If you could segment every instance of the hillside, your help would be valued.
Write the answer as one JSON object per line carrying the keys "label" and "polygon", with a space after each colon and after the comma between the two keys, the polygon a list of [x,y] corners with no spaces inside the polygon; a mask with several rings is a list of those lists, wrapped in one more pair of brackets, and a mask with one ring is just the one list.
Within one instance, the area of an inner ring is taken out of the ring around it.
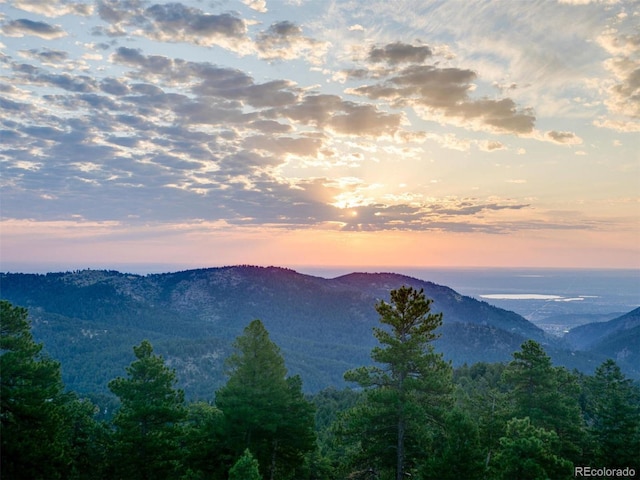
{"label": "hillside", "polygon": [[609,321],[584,325],[571,329],[564,338],[572,348],[582,351],[587,351],[613,359],[632,376],[640,377],[640,307]]}
{"label": "hillside", "polygon": [[623,333],[640,326],[640,307],[630,312],[605,322],[592,323],[576,327],[570,330],[564,337],[567,342],[574,348],[580,350],[586,350],[600,342],[607,337],[619,333]]}
{"label": "hillside", "polygon": [[432,311],[444,313],[444,323],[436,347],[454,364],[508,360],[528,337],[541,342],[555,361],[589,371],[601,362],[601,355],[571,354],[556,340],[517,314],[459,294],[448,287],[392,273],[366,274],[356,273],[332,279],[303,275],[291,270],[274,267],[235,266],[140,276],[111,271],[88,270],[41,275],[5,273],[0,276],[1,296],[14,304],[29,308],[34,334],[52,356],[61,361],[64,380],[68,388],[81,392],[105,392],[108,380],[124,373],[124,368],[132,359],[132,346],[147,338],[177,372],[182,385],[190,397],[210,398],[224,380],[224,360],[232,350],[231,343],[252,319],[261,319],[275,342],[281,347],[291,374],[301,373],[306,391],[315,391],[330,385],[341,385],[344,370],[370,362],[369,353],[375,342],[371,330],[379,321],[373,305],[380,299],[388,299],[390,290],[405,285],[424,289],[427,297],[434,299]]}

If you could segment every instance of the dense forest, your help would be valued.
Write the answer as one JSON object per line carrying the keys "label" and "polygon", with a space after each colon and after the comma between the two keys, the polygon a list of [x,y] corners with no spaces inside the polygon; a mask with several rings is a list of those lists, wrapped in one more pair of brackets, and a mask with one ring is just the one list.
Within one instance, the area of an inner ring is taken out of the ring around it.
{"label": "dense forest", "polygon": [[236,339],[225,363],[226,382],[206,401],[186,400],[175,372],[147,339],[133,346],[133,360],[121,375],[108,381],[110,396],[68,392],[62,381],[60,364],[44,353],[32,335],[28,309],[0,300],[1,327],[0,360],[1,475],[3,479],[218,479],[222,480],[437,479],[506,479],[635,478],[640,474],[640,387],[624,375],[614,360],[605,360],[591,376],[554,365],[539,341],[526,340],[508,362],[467,364],[455,368],[433,347],[443,322],[442,314],[432,312],[432,302],[421,289],[405,286],[390,291],[389,298],[372,305],[379,317],[370,364],[343,372],[351,388],[326,388],[314,394],[304,394],[302,376],[288,374],[283,355],[260,320],[253,320]]}
{"label": "dense forest", "polygon": [[111,395],[107,382],[121,374],[135,358],[131,347],[148,339],[169,368],[176,370],[178,388],[184,390],[186,401],[209,401],[227,380],[224,362],[233,352],[232,344],[251,320],[259,318],[284,356],[289,374],[303,377],[303,393],[315,394],[328,387],[342,388],[354,385],[344,381],[344,372],[373,362],[370,353],[377,341],[370,332],[380,322],[373,305],[403,285],[423,290],[432,301],[432,310],[443,313],[443,320],[433,345],[455,368],[480,362],[508,362],[526,340],[534,340],[542,345],[554,364],[591,375],[608,358],[614,359],[626,377],[640,381],[640,307],[614,320],[598,323],[596,332],[589,326],[578,327],[562,337],[549,334],[518,314],[461,294],[446,286],[396,273],[354,273],[330,279],[307,275],[283,268],[240,265],[149,275],[139,275],[103,270],[86,270],[42,274],[0,273],[1,298],[28,309],[33,338],[44,345],[43,352],[60,362],[62,378],[66,388],[84,396]]}

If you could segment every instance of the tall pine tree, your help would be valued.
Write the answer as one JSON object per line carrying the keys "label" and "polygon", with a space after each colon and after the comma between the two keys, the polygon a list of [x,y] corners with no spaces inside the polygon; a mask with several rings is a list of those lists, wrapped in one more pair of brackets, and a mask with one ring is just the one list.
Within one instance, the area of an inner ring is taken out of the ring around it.
{"label": "tall pine tree", "polygon": [[594,376],[587,381],[587,404],[586,413],[589,423],[589,430],[596,440],[595,463],[613,468],[633,467],[640,471],[640,389],[624,376],[619,367],[613,360],[609,359],[597,368]]}
{"label": "tall pine tree", "polygon": [[155,355],[151,344],[145,340],[140,345],[133,348],[136,358],[126,370],[128,374],[127,378],[119,377],[109,382],[109,389],[120,398],[121,406],[116,414],[113,422],[116,428],[112,458],[117,477],[123,479],[156,480],[175,478],[180,470],[179,453],[180,424],[185,417],[184,400],[184,393],[180,390],[175,389],[176,374],[165,365],[162,357]]}
{"label": "tall pine tree", "polygon": [[529,416],[532,426],[556,432],[559,440],[559,455],[577,464],[582,461],[583,442],[585,437],[585,427],[579,404],[580,389],[576,377],[562,367],[555,367],[541,345],[533,340],[528,340],[522,344],[521,350],[513,353],[514,360],[509,363],[503,373],[503,380],[510,390],[507,396],[511,400],[510,411],[511,417],[524,418]]}
{"label": "tall pine tree", "polygon": [[223,412],[225,421],[225,436],[232,458],[237,458],[248,448],[259,462],[261,472],[266,479],[286,478],[302,465],[305,453],[315,447],[314,412],[312,404],[305,400],[301,390],[302,383],[299,377],[287,378],[287,371],[278,347],[272,342],[261,321],[255,319],[246,327],[242,336],[238,337],[234,345],[237,350],[228,360],[229,380],[216,394],[216,405]]}
{"label": "tall pine tree", "polygon": [[0,304],[0,401],[1,475],[3,479],[47,479],[66,478],[68,470],[67,445],[64,405],[66,400],[63,390],[59,363],[42,354],[42,345],[34,342],[30,329],[27,310],[2,300]]}
{"label": "tall pine tree", "polygon": [[417,291],[408,286],[390,292],[391,303],[380,301],[375,307],[385,328],[374,328],[374,335],[382,346],[374,347],[371,358],[381,366],[361,367],[344,374],[347,381],[356,382],[367,390],[364,401],[345,416],[343,435],[355,440],[359,445],[359,468],[372,468],[395,472],[396,480],[403,480],[423,459],[428,450],[429,439],[434,434],[428,430],[442,421],[445,410],[452,404],[451,394],[452,386],[450,365],[443,360],[441,354],[435,353],[432,343],[438,336],[434,331],[442,324],[442,315],[430,313],[432,300],[426,298],[423,290]]}

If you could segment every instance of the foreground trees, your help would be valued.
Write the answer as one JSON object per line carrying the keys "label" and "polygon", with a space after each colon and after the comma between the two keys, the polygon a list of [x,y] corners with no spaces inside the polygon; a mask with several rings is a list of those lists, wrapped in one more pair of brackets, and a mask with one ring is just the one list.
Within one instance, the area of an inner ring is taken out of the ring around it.
{"label": "foreground trees", "polygon": [[3,479],[38,479],[61,478],[66,473],[67,453],[65,434],[64,407],[65,399],[59,364],[41,353],[42,345],[35,343],[31,334],[26,309],[12,306],[9,302],[0,301],[0,325],[1,329],[0,346],[0,370],[1,376],[0,393],[1,475]]}
{"label": "foreground trees", "polygon": [[438,337],[434,331],[442,324],[442,314],[430,314],[431,300],[426,299],[422,290],[417,291],[409,286],[391,291],[391,303],[379,302],[376,307],[381,323],[388,328],[374,328],[374,335],[382,346],[373,348],[371,358],[381,366],[362,367],[345,373],[345,379],[357,383],[367,390],[363,401],[345,416],[342,433],[344,440],[354,442],[353,458],[355,467],[365,471],[370,469],[383,471],[386,478],[392,471],[397,480],[404,479],[428,454],[434,429],[442,422],[445,410],[452,405],[451,366],[442,359],[442,355],[435,352],[431,342]]}
{"label": "foreground trees", "polygon": [[589,430],[595,441],[595,452],[594,459],[598,465],[606,465],[612,468],[624,468],[639,463],[640,453],[640,389],[633,385],[632,381],[625,378],[617,364],[612,360],[606,360],[596,371],[594,376],[588,379],[586,397],[587,397],[586,414]]}
{"label": "foreground trees", "polygon": [[183,392],[176,388],[176,376],[146,340],[134,348],[135,359],[126,370],[127,375],[108,384],[121,403],[114,417],[98,423],[95,405],[63,390],[59,364],[45,356],[31,336],[26,310],[0,301],[0,401],[1,475],[3,479],[65,479],[76,480],[168,478],[179,480],[334,480],[340,478],[390,480],[397,477],[440,480],[565,479],[573,478],[573,466],[630,467],[640,474],[640,387],[625,377],[612,359],[603,363],[591,377],[553,366],[540,343],[526,341],[508,364],[478,364],[456,368],[455,375],[431,346],[442,317],[430,313],[431,302],[420,291],[404,288],[391,292],[391,301],[376,304],[382,326],[373,330],[380,343],[371,353],[376,365],[350,371],[345,376],[359,385],[359,389],[328,389],[312,397],[318,413],[303,395],[300,376],[288,377],[283,357],[260,321],[253,321],[236,341],[236,353],[228,359],[229,378],[213,401],[185,403]]}
{"label": "foreground trees", "polygon": [[503,379],[509,391],[507,398],[510,402],[507,412],[510,417],[522,418],[529,417],[532,426],[555,432],[558,439],[556,452],[562,457],[576,462],[582,458],[586,433],[579,403],[579,387],[576,376],[572,374],[562,367],[555,367],[541,345],[534,341],[530,340],[523,344],[520,351],[514,352],[514,360],[507,365],[503,373]]}
{"label": "foreground trees", "polygon": [[238,351],[228,359],[229,375],[228,383],[216,393],[216,405],[224,414],[224,434],[231,458],[235,461],[248,448],[257,460],[264,478],[287,478],[302,466],[305,453],[310,451],[315,447],[314,416],[313,406],[302,396],[302,380],[298,376],[289,378],[279,349],[270,339],[267,331],[259,320],[253,320],[234,344]]}
{"label": "foreground trees", "polygon": [[113,421],[115,427],[113,455],[114,467],[117,478],[151,480],[176,478],[180,470],[179,452],[180,426],[185,417],[184,400],[184,392],[175,388],[176,379],[175,372],[166,367],[162,358],[153,354],[153,349],[149,341],[144,341],[134,349],[136,360],[127,368],[128,378],[115,378],[109,384],[110,390],[120,398],[121,406]]}

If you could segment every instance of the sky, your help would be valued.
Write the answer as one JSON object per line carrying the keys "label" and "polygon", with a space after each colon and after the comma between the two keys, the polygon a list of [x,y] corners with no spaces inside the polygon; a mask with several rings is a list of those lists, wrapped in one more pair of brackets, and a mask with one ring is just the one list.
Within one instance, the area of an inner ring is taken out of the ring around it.
{"label": "sky", "polygon": [[139,0],[66,1],[62,0],[0,0],[0,269],[14,271],[132,266],[174,269],[242,264],[288,266],[444,266],[640,268],[640,3],[631,0],[455,1],[399,0],[179,0],[168,3]]}

